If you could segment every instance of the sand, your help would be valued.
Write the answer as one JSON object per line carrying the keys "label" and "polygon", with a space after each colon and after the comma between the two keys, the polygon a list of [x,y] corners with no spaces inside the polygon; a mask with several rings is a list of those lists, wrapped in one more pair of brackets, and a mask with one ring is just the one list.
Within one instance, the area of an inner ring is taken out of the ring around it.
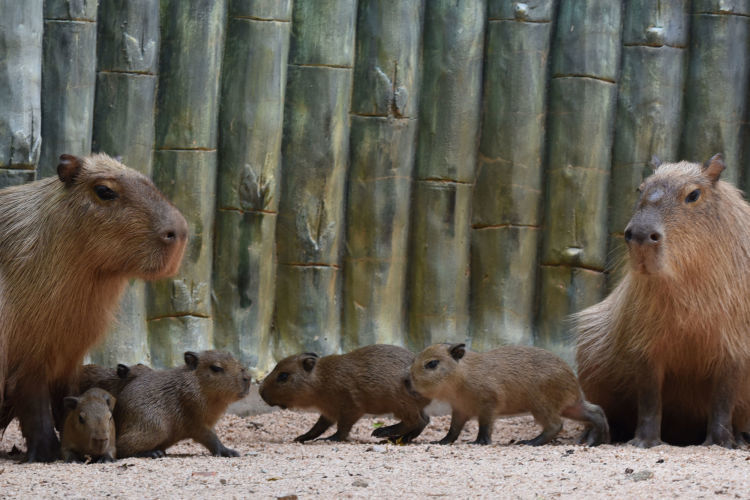
{"label": "sand", "polygon": [[496,421],[491,446],[468,445],[476,436],[476,422],[469,423],[456,444],[445,447],[429,443],[444,436],[449,424],[449,416],[433,417],[430,425],[414,444],[404,446],[384,444],[368,435],[378,422],[393,423],[391,419],[366,417],[357,423],[347,444],[318,441],[302,445],[291,440],[311,427],[318,415],[287,410],[244,417],[226,414],[216,428],[224,444],[241,452],[241,458],[212,458],[201,446],[187,441],[172,447],[164,459],[123,459],[111,464],[18,464],[23,455],[9,453],[14,448],[25,449],[17,424],[11,424],[0,443],[0,496],[10,498],[183,498],[187,497],[254,498],[426,498],[452,497],[507,498],[708,498],[750,498],[750,451],[697,446],[680,448],[665,445],[645,451],[625,445],[611,445],[589,448],[573,444],[581,426],[567,421],[561,435],[550,445],[531,447],[512,444],[515,440],[531,438],[539,431],[530,417],[516,417]]}

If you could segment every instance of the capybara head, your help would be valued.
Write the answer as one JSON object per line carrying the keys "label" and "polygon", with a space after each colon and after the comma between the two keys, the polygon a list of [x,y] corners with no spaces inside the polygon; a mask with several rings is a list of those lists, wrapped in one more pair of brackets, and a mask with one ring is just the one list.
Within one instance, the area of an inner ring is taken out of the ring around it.
{"label": "capybara head", "polygon": [[114,426],[112,413],[116,400],[111,394],[101,388],[91,388],[79,397],[68,396],[64,398],[64,405],[68,410],[63,433],[63,447],[68,443],[74,443],[73,447],[81,454],[104,455],[115,443]]}
{"label": "capybara head", "polygon": [[200,385],[201,393],[211,398],[232,402],[241,399],[249,393],[251,378],[246,369],[241,365],[239,361],[230,354],[222,351],[209,350],[198,353],[188,351],[183,354],[188,370],[194,371]]}
{"label": "capybara head", "polygon": [[187,243],[188,227],[185,218],[160,192],[148,178],[105,154],[96,154],[89,157],[81,158],[69,155],[61,155],[57,171],[59,179],[64,185],[64,222],[69,228],[54,228],[59,231],[76,230],[70,237],[76,239],[89,267],[123,276],[156,279],[173,275],[177,272]]}
{"label": "capybara head", "polygon": [[263,400],[269,405],[284,408],[305,407],[309,406],[317,395],[319,390],[314,382],[316,366],[320,357],[314,353],[303,353],[290,356],[279,361],[272,371],[266,376],[261,384],[259,392]]}
{"label": "capybara head", "polygon": [[464,356],[466,351],[464,343],[450,344],[445,343],[431,345],[417,355],[410,369],[411,385],[415,391],[427,398],[439,398],[441,393],[451,381],[460,361]]}
{"label": "capybara head", "polygon": [[131,380],[135,377],[144,373],[151,372],[154,370],[150,367],[141,363],[135,364],[129,366],[121,363],[116,366],[116,372],[119,379],[126,380]]}
{"label": "capybara head", "polygon": [[718,216],[721,210],[731,209],[723,199],[722,190],[730,187],[718,179],[725,167],[721,154],[717,154],[703,165],[686,162],[657,164],[655,172],[644,181],[639,188],[640,194],[632,217],[625,229],[625,238],[628,248],[632,270],[636,273],[646,275],[671,275],[680,269],[694,269],[694,259],[701,259],[702,249],[715,244],[711,235],[716,235]]}

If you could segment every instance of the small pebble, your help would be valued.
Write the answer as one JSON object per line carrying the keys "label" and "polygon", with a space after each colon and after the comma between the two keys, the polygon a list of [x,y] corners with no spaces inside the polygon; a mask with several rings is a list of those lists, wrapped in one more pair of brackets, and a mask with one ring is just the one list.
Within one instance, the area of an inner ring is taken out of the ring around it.
{"label": "small pebble", "polygon": [[361,479],[356,479],[356,480],[352,482],[352,486],[361,487],[367,487],[369,486],[367,482]]}
{"label": "small pebble", "polygon": [[631,479],[634,481],[642,481],[650,479],[654,476],[653,472],[649,470],[641,470],[643,471],[636,472],[632,474]]}

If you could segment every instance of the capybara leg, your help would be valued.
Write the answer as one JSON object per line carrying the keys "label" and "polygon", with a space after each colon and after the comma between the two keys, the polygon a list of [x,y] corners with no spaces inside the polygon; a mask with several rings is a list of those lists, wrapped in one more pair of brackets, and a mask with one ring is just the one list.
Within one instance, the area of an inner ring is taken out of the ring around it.
{"label": "capybara leg", "polygon": [[562,428],[562,421],[560,417],[548,417],[547,419],[539,418],[535,414],[535,419],[544,427],[541,433],[532,439],[519,441],[518,444],[534,446],[538,446],[546,444],[550,441],[555,438]]}
{"label": "capybara leg", "polygon": [[707,428],[706,438],[703,445],[717,445],[728,448],[732,448],[736,447],[732,423],[732,414],[735,406],[737,387],[737,381],[740,375],[734,371],[725,376],[716,378],[714,382]]}
{"label": "capybara leg", "polygon": [[589,424],[577,440],[578,444],[585,444],[589,446],[597,446],[597,445],[610,442],[610,436],[608,423],[606,417],[602,408],[582,399],[562,411],[562,416],[576,420],[586,422]]}
{"label": "capybara leg", "polygon": [[54,430],[53,421],[50,404],[49,388],[45,385],[32,392],[27,391],[28,396],[18,406],[17,414],[21,425],[21,429],[27,444],[27,462],[51,462],[60,457],[60,444]]}
{"label": "capybara leg", "polygon": [[214,431],[210,428],[202,428],[193,437],[194,440],[203,445],[215,456],[226,457],[238,457],[240,456],[238,452],[223,445]]}
{"label": "capybara leg", "polygon": [[649,448],[663,444],[661,440],[662,406],[662,392],[663,374],[652,367],[643,366],[638,370],[639,374],[636,379],[637,389],[637,421],[634,438],[627,443],[640,448]]}
{"label": "capybara leg", "polygon": [[478,434],[476,440],[470,444],[487,445],[491,444],[491,439],[493,419],[491,414],[481,414],[478,419]]}
{"label": "capybara leg", "polygon": [[450,427],[448,432],[444,438],[436,442],[436,444],[446,445],[455,442],[462,430],[468,418],[467,416],[461,413],[454,410],[452,416]]}
{"label": "capybara leg", "polygon": [[63,448],[61,451],[62,459],[67,463],[77,463],[83,461],[79,455],[73,451],[69,449]]}
{"label": "capybara leg", "polygon": [[408,426],[403,422],[399,422],[399,423],[387,426],[380,427],[372,431],[371,436],[381,438],[392,438],[400,436],[406,431]]}
{"label": "capybara leg", "polygon": [[121,458],[134,456],[141,457],[158,458],[154,455],[154,451],[157,447],[159,441],[154,439],[150,439],[143,432],[136,428],[131,430],[123,431],[117,435],[116,442],[116,448],[117,456]]}
{"label": "capybara leg", "polygon": [[324,440],[337,442],[346,441],[353,426],[362,415],[363,414],[351,414],[345,413],[340,415],[337,424],[337,429],[334,434],[324,439]]}
{"label": "capybara leg", "polygon": [[322,415],[321,415],[318,420],[310,430],[302,435],[298,436],[293,440],[296,442],[303,442],[307,441],[312,440],[318,437],[329,428],[333,425],[333,422]]}

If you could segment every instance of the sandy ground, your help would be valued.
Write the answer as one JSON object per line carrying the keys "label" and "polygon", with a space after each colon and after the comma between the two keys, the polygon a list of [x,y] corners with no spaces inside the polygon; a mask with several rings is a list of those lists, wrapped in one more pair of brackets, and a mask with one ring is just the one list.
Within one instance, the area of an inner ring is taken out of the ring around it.
{"label": "sandy ground", "polygon": [[475,438],[476,422],[469,423],[456,444],[447,447],[429,443],[443,436],[449,425],[449,416],[433,417],[430,425],[412,446],[382,444],[368,435],[378,422],[393,423],[387,418],[364,418],[357,423],[348,443],[315,442],[303,445],[291,442],[293,437],[306,431],[316,420],[317,414],[283,411],[245,417],[226,415],[216,428],[224,444],[241,452],[241,458],[216,458],[207,455],[204,448],[188,441],[171,448],[164,459],[124,459],[111,464],[18,464],[21,455],[11,453],[12,447],[25,448],[16,423],[9,427],[0,443],[0,496],[10,498],[68,497],[73,498],[175,498],[179,497],[264,498],[374,498],[484,497],[489,498],[708,498],[750,498],[750,451],[703,447],[678,448],[664,445],[647,451],[623,445],[588,448],[572,444],[581,427],[569,421],[553,444],[535,448],[512,444],[513,440],[533,437],[538,431],[530,417],[517,417],[496,421],[491,446],[477,446],[466,443]]}

